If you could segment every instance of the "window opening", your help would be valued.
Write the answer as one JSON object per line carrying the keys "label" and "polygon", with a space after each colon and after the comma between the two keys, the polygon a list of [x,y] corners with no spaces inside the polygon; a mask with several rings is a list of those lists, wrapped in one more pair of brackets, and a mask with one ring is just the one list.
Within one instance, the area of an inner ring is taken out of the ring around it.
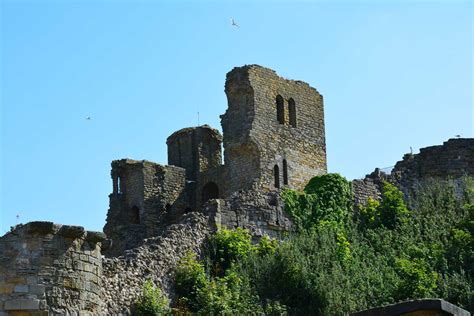
{"label": "window opening", "polygon": [[283,183],[284,185],[288,185],[288,176],[287,161],[285,160],[283,160]]}
{"label": "window opening", "polygon": [[276,99],[277,115],[277,119],[280,124],[284,124],[285,120],[284,107],[284,102],[283,98],[279,95],[277,95]]}
{"label": "window opening", "polygon": [[289,112],[289,116],[290,124],[292,127],[296,127],[297,126],[296,121],[296,107],[295,102],[291,97],[288,101]]}
{"label": "window opening", "polygon": [[279,169],[278,165],[275,165],[273,169],[274,169],[274,184],[275,188],[279,188],[280,186],[279,173]]}
{"label": "window opening", "polygon": [[140,215],[139,208],[137,206],[133,206],[131,212],[131,222],[134,224],[139,224],[140,222]]}

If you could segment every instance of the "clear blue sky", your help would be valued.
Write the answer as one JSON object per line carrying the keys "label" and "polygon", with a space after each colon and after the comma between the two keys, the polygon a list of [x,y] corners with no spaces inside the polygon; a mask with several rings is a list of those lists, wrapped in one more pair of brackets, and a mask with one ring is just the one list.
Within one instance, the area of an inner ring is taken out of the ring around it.
{"label": "clear blue sky", "polygon": [[[473,8],[470,2],[329,2],[252,2],[92,1],[3,1],[1,7],[1,199],[0,235],[18,221],[48,220],[60,223],[82,225],[89,229],[101,230],[104,224],[111,190],[110,165],[111,160],[127,157],[166,163],[166,137],[179,128],[197,125],[197,110],[202,121],[220,129],[219,117],[227,107],[224,91],[225,74],[235,66],[254,63],[273,68],[284,77],[306,81],[324,95],[329,172],[338,172],[350,179],[362,177],[377,167],[391,166],[413,147],[416,153],[420,147],[439,144],[457,134],[473,138]],[[238,29],[230,25],[230,16],[240,25]]]}

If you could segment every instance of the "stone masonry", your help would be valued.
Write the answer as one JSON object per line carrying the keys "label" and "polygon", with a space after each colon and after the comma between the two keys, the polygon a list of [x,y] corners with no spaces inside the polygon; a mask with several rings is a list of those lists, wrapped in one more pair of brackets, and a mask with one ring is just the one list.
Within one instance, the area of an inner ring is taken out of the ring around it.
{"label": "stone masonry", "polygon": [[100,293],[102,286],[101,276],[102,271],[100,243],[105,237],[104,233],[85,231],[83,227],[54,224],[50,222],[31,222],[25,225],[19,225],[0,239],[0,316],[3,311],[11,315],[55,315],[59,314],[68,315],[97,315],[102,304]]}
{"label": "stone masonry", "polygon": [[398,186],[404,193],[408,197],[417,186],[431,179],[456,179],[466,176],[470,176],[474,175],[474,139],[470,138],[457,138],[455,139],[450,139],[441,145],[421,148],[419,154],[405,154],[402,160],[397,162],[390,174],[386,174],[377,169],[371,174],[360,180],[353,180],[352,185],[356,204],[364,204],[369,197],[379,200],[381,196],[381,186],[383,181],[387,181]]}

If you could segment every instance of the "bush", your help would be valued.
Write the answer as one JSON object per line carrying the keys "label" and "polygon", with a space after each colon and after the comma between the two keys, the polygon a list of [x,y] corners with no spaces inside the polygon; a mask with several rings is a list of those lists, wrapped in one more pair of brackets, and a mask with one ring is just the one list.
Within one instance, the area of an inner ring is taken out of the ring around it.
{"label": "bush", "polygon": [[223,276],[226,270],[231,267],[232,264],[238,260],[244,260],[252,253],[257,252],[257,247],[252,244],[250,233],[246,230],[239,227],[235,230],[221,229],[216,232],[216,234],[211,237],[209,242],[210,248],[209,255],[213,266],[212,269],[213,274],[217,276]]}
{"label": "bush", "polygon": [[142,294],[135,303],[135,307],[136,315],[141,316],[166,315],[172,315],[169,307],[169,300],[165,297],[164,297],[159,288],[155,287],[152,282],[149,280],[143,284]]}
{"label": "bush", "polygon": [[304,229],[308,230],[317,226],[323,221],[336,223],[342,227],[348,222],[349,215],[352,210],[352,200],[353,200],[351,188],[349,182],[343,177],[338,174],[325,174],[327,175],[313,177],[302,192],[287,189],[282,192],[282,197],[285,203],[285,210],[289,215],[298,230]]}
{"label": "bush", "polygon": [[193,311],[199,310],[199,304],[197,298],[198,290],[206,286],[208,282],[203,264],[197,261],[196,254],[192,252],[188,252],[179,262],[175,271],[175,284],[177,297],[181,299],[181,304]]}

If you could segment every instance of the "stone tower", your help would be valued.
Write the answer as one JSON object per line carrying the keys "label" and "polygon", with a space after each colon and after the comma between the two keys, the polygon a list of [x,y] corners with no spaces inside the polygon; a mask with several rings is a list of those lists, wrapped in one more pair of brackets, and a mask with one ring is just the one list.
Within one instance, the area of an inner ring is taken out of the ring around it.
{"label": "stone tower", "polygon": [[288,80],[278,76],[273,70],[256,65],[248,65],[235,68],[227,74],[225,89],[228,101],[228,109],[221,117],[224,139],[225,166],[228,178],[228,192],[234,192],[241,189],[255,188],[266,191],[287,186],[293,188],[302,189],[309,180],[316,175],[327,173],[324,120],[323,97],[313,88],[301,81]]}

